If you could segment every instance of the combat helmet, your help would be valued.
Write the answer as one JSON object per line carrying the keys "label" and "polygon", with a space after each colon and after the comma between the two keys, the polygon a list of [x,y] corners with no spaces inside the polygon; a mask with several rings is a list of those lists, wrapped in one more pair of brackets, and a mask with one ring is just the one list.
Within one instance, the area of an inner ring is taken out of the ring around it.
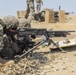
{"label": "combat helmet", "polygon": [[19,24],[19,22],[15,16],[7,16],[3,18],[3,22],[7,29],[10,28],[17,28]]}
{"label": "combat helmet", "polygon": [[19,27],[23,27],[30,28],[31,26],[31,20],[30,19],[20,18],[19,21]]}

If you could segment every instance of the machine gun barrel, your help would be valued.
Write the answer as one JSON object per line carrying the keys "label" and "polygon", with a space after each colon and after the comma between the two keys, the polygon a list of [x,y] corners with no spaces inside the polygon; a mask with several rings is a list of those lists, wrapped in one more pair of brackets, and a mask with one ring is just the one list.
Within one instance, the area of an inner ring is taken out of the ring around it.
{"label": "machine gun barrel", "polygon": [[24,28],[20,28],[18,31],[17,35],[20,37],[25,37],[27,35],[45,35],[47,37],[66,37],[66,35],[67,35],[71,32],[76,32],[76,31],[72,30],[69,31],[65,30],[61,31],[56,31],[44,29],[40,29],[30,28],[32,29]]}
{"label": "machine gun barrel", "polygon": [[49,36],[56,37],[66,37],[66,35],[69,35],[71,31],[72,32],[76,32],[74,30],[68,31],[65,30],[61,31],[47,31]]}

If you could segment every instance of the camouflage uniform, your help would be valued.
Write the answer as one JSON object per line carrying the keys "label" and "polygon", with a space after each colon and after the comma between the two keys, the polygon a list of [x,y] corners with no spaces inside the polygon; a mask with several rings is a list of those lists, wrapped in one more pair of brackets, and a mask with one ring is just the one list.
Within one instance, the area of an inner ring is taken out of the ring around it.
{"label": "camouflage uniform", "polygon": [[3,27],[4,25],[2,18],[1,20],[0,18],[0,23]]}
{"label": "camouflage uniform", "polygon": [[[14,35],[15,35],[17,27],[18,27],[19,23],[17,19],[15,18],[17,17],[11,16],[7,16],[3,18],[3,26],[2,24],[3,28],[3,38],[7,38],[8,39],[8,38],[12,40],[10,41],[15,41]],[[7,43],[6,41],[6,45],[10,44],[11,43]],[[8,41],[9,41],[10,40],[8,40]]]}
{"label": "camouflage uniform", "polygon": [[27,5],[27,14],[25,15],[27,15],[26,19],[27,17],[32,18],[33,17],[35,9],[34,11],[34,0],[28,0],[26,1]]}
{"label": "camouflage uniform", "polygon": [[14,56],[15,52],[17,52],[17,51],[21,49],[19,47],[18,49],[16,42],[15,44],[16,40],[14,35],[16,34],[16,30],[19,24],[19,22],[16,17],[12,16],[6,16],[5,18],[4,16],[2,23],[1,23],[3,27],[3,45],[4,43],[3,49],[2,49],[0,54],[1,54],[2,57],[5,57],[10,58]]}
{"label": "camouflage uniform", "polygon": [[41,7],[41,2],[43,4],[42,0],[36,0],[37,5],[36,8],[37,13],[40,13]]}
{"label": "camouflage uniform", "polygon": [[30,28],[31,26],[31,20],[23,18],[19,19],[19,27],[23,27]]}
{"label": "camouflage uniform", "polygon": [[3,28],[4,24],[2,19],[0,19],[0,33],[1,31],[3,35]]}
{"label": "camouflage uniform", "polygon": [[26,0],[27,8],[27,12],[25,16],[25,18],[28,18],[30,11],[30,7],[29,6],[30,4],[30,0]]}

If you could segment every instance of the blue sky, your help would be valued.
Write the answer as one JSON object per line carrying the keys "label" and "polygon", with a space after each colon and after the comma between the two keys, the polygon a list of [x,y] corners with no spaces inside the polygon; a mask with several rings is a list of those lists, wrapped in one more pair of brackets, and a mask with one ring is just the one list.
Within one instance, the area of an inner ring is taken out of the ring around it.
{"label": "blue sky", "polygon": [[[26,0],[0,0],[0,16],[12,15],[16,15],[16,11],[19,10],[26,10]],[[67,12],[75,12],[76,14],[76,7],[75,9],[76,4],[76,0],[43,0],[43,4],[44,4],[42,7],[42,9],[46,8],[50,8],[55,10],[59,10],[59,5],[61,5],[61,9],[65,10]],[[36,4],[35,3],[35,5],[36,5]]]}

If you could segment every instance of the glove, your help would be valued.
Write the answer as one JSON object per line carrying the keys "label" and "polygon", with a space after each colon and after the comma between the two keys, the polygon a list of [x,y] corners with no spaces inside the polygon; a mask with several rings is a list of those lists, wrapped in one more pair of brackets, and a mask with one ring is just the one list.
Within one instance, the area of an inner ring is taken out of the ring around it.
{"label": "glove", "polygon": [[34,39],[36,38],[36,35],[31,35],[31,38]]}
{"label": "glove", "polygon": [[6,37],[7,39],[7,35],[5,34],[4,33],[3,38]]}

